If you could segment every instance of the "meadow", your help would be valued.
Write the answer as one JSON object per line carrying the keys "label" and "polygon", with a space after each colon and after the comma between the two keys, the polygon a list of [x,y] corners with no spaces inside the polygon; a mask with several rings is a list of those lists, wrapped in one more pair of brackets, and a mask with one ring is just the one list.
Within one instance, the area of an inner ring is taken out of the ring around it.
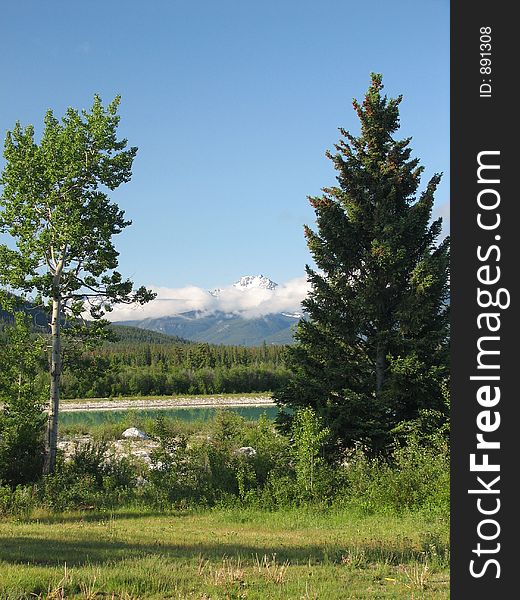
{"label": "meadow", "polygon": [[137,509],[97,513],[76,512],[54,515],[43,512],[24,519],[0,520],[0,586],[2,599],[61,598],[82,599],[107,598],[131,600],[144,598],[217,600],[234,599],[321,599],[325,600],[398,599],[449,599],[449,535],[446,521],[415,513],[396,515],[364,515],[358,511],[305,508],[270,511],[258,509],[219,507],[213,509],[175,511],[163,513]]}
{"label": "meadow", "polygon": [[[129,411],[125,421],[71,423],[62,428],[62,436],[88,435],[91,441],[76,450],[66,462],[61,457],[56,474],[32,486],[0,487],[0,598],[7,599],[189,599],[209,600],[246,599],[440,599],[449,597],[449,475],[443,443],[428,449],[409,440],[406,446],[396,449],[391,463],[370,459],[361,449],[333,470],[315,453],[309,453],[308,439],[280,435],[268,415],[247,419],[231,410],[216,410],[211,418],[193,421],[163,417],[156,419]],[[143,427],[155,441],[148,466],[137,458],[110,455],[109,447],[131,423]],[[255,447],[255,454],[236,454],[240,446]]]}

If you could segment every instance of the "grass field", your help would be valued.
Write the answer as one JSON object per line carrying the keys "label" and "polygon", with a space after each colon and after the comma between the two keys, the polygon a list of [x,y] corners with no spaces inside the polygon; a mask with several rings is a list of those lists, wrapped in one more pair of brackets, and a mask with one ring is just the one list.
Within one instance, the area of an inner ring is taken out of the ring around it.
{"label": "grass field", "polygon": [[364,516],[350,511],[286,510],[272,513],[245,508],[158,514],[130,510],[107,514],[67,514],[59,516],[40,515],[25,520],[5,519],[0,521],[0,596],[1,600],[26,598],[125,599],[149,598],[160,599],[321,599],[325,600],[372,599],[449,599],[449,536],[447,522],[418,515]]}

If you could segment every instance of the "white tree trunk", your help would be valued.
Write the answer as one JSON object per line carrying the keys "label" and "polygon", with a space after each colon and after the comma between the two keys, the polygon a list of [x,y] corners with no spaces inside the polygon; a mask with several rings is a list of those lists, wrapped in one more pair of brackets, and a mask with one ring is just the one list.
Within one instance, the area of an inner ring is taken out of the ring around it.
{"label": "white tree trunk", "polygon": [[43,470],[44,474],[50,474],[54,472],[56,461],[57,444],[58,434],[58,417],[60,393],[61,363],[61,334],[60,329],[61,303],[59,298],[53,298],[51,322],[51,353],[50,376],[51,374],[49,408],[45,449],[45,456]]}

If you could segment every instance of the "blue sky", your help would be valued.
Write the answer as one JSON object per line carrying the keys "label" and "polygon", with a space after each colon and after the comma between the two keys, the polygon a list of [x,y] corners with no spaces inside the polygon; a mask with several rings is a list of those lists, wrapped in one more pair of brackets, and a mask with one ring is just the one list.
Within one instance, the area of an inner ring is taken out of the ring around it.
{"label": "blue sky", "polygon": [[337,141],[339,125],[358,133],[357,118],[350,105],[353,97],[361,98],[368,86],[370,71],[383,72],[386,94],[403,94],[400,137],[413,136],[412,147],[426,169],[424,181],[435,172],[444,171],[444,180],[437,194],[436,213],[448,216],[449,184],[449,2],[445,0],[358,2],[346,0],[272,0],[166,1],[92,0],[88,2],[20,0],[3,4],[0,28],[2,94],[0,98],[0,131],[2,138],[17,120],[40,129],[44,112],[51,107],[59,117],[67,107],[88,108],[96,92],[108,103],[117,93],[122,95],[120,132],[139,148],[131,182],[121,187],[113,196],[134,223],[117,238],[122,273],[137,283],[175,289],[195,285],[209,290],[232,282],[245,274],[263,273],[280,284],[301,277],[310,258],[303,236],[303,223],[313,224],[313,213],[305,197],[335,182],[334,170],[323,153]]}

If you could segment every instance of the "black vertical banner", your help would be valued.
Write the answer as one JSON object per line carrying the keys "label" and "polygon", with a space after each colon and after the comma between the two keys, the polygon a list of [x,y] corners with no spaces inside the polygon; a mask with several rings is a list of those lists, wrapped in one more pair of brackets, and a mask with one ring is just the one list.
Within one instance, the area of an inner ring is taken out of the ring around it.
{"label": "black vertical banner", "polygon": [[518,70],[515,63],[519,53],[515,38],[517,26],[513,11],[515,3],[505,1],[451,0],[451,225],[452,247],[452,436],[451,597],[457,600],[497,599],[518,597],[520,494],[516,489],[520,473],[520,400],[517,383],[520,379],[519,304],[516,281],[520,276],[520,233],[518,220],[520,197],[512,185],[519,171],[520,150],[512,146],[518,135],[520,97],[518,93]]}

